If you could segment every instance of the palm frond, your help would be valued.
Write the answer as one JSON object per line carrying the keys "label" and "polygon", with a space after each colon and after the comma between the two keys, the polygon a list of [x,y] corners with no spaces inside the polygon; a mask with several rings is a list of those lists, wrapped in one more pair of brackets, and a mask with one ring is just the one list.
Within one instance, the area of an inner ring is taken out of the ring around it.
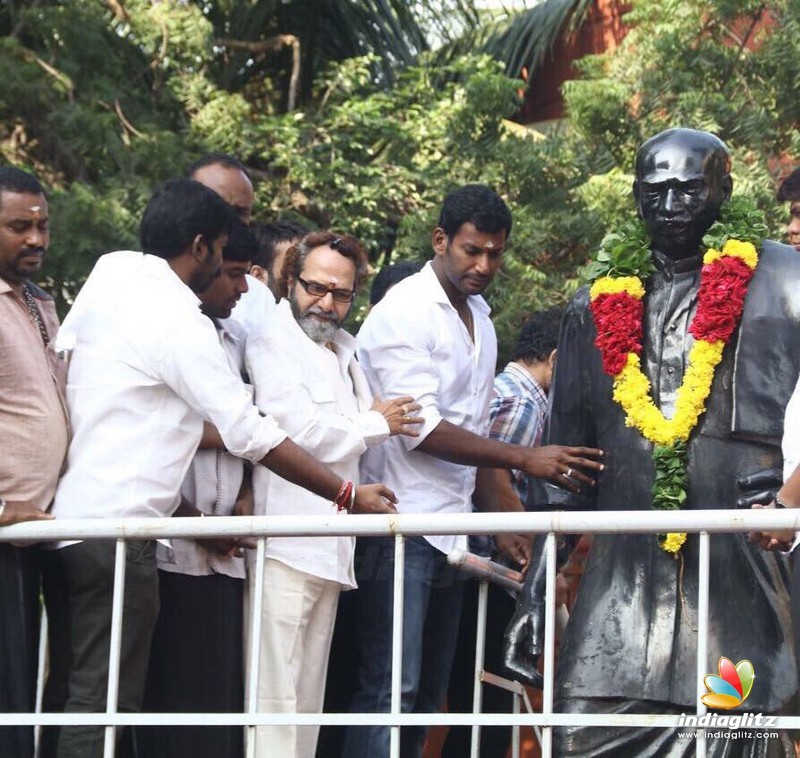
{"label": "palm frond", "polygon": [[578,28],[585,20],[594,0],[543,0],[532,8],[503,15],[466,32],[463,36],[434,52],[433,58],[436,63],[448,62],[468,52],[486,53],[504,63],[507,75],[518,77],[523,68],[533,71],[540,63],[563,31],[571,32]]}

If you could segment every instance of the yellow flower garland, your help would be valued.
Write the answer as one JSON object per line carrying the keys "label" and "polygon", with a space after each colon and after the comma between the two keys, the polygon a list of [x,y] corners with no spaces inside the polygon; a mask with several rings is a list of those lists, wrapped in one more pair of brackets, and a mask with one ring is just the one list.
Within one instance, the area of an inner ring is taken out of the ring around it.
{"label": "yellow flower garland", "polygon": [[[696,339],[690,350],[687,369],[676,397],[675,414],[668,420],[656,406],[650,395],[651,385],[642,370],[639,356],[633,352],[628,352],[625,366],[613,379],[613,398],[624,409],[626,426],[636,428],[651,444],[668,446],[687,441],[705,408],[716,369],[721,360],[725,344],[724,340],[708,341]],[[636,276],[611,277],[603,275],[591,285],[590,296],[592,301],[601,295],[625,293],[638,300],[643,299],[645,292],[643,282]],[[703,263],[707,266],[724,257],[738,257],[754,270],[758,261],[758,255],[753,244],[729,238],[721,251],[710,249],[704,254]],[[687,538],[686,533],[667,533],[660,545],[667,552],[677,555]]]}
{"label": "yellow flower garland", "polygon": [[627,364],[614,380],[613,398],[621,405],[626,414],[625,424],[636,429],[653,444],[669,445],[679,441],[686,441],[705,408],[715,370],[721,359],[724,344],[721,340],[710,343],[697,340],[690,350],[688,367],[682,384],[677,393],[675,412],[672,419],[667,419],[655,405],[650,395],[650,382],[641,370],[639,356],[630,352],[627,357]]}

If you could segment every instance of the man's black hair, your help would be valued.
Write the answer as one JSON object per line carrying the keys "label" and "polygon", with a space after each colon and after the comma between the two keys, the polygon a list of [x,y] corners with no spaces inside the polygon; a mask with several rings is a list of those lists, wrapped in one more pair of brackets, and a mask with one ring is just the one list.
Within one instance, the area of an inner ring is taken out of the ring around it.
{"label": "man's black hair", "polygon": [[486,185],[473,184],[463,186],[447,195],[442,206],[438,223],[438,227],[444,230],[450,241],[464,224],[472,223],[478,231],[492,234],[504,230],[508,238],[512,224],[512,215],[507,205],[497,193]]}
{"label": "man's black hair", "polygon": [[168,181],[156,190],[147,205],[140,225],[140,237],[143,252],[161,257],[168,260],[181,255],[199,234],[209,244],[223,234],[229,234],[237,219],[234,210],[215,192],[195,180],[181,178]]}
{"label": "man's black hair", "polygon": [[258,243],[250,228],[237,218],[237,220],[229,234],[227,245],[223,249],[223,259],[226,261],[232,261],[244,263],[251,263],[258,254]]}
{"label": "man's black hair", "polygon": [[523,326],[511,356],[511,361],[524,361],[528,363],[534,363],[546,360],[557,346],[560,323],[563,315],[563,307],[552,307],[547,309],[534,312],[531,317]]}
{"label": "man's black hair", "polygon": [[275,256],[275,246],[283,242],[294,242],[305,236],[310,231],[299,223],[287,221],[279,221],[270,223],[255,223],[250,226],[258,244],[258,253],[252,260],[253,265],[257,265],[265,269],[269,269]]}
{"label": "man's black hair", "polygon": [[397,263],[386,265],[379,271],[372,283],[370,291],[369,302],[372,307],[382,300],[389,289],[396,284],[406,278],[420,271],[423,265],[421,262],[409,261],[402,261]]}
{"label": "man's black hair", "polygon": [[780,202],[791,202],[800,200],[800,167],[793,170],[784,180],[779,187],[777,194],[777,200]]}
{"label": "man's black hair", "polygon": [[0,168],[0,193],[4,192],[8,192],[24,194],[45,194],[44,190],[40,182],[32,175],[18,168],[9,166],[4,166]]}
{"label": "man's black hair", "polygon": [[222,152],[212,152],[203,156],[192,164],[186,171],[186,177],[192,178],[197,171],[207,166],[218,165],[241,171],[248,179],[253,181],[247,169],[242,162],[233,156]]}

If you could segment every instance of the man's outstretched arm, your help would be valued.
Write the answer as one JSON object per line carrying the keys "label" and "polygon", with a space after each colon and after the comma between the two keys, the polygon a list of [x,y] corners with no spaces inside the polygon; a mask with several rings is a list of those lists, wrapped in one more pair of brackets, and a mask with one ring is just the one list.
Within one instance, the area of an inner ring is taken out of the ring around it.
{"label": "man's outstretched arm", "polygon": [[[287,438],[268,452],[259,462],[266,467],[283,478],[331,501],[335,499],[343,482],[341,478],[289,439]],[[382,484],[370,484],[357,487],[352,513],[395,513],[394,504],[397,500],[393,492]]]}

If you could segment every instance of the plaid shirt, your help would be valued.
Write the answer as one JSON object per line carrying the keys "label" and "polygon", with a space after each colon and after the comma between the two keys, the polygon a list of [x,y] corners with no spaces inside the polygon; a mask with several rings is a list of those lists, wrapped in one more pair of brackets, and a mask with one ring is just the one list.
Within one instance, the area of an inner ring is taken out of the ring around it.
{"label": "plaid shirt", "polygon": [[[489,437],[502,442],[528,446],[536,446],[540,444],[547,405],[547,395],[539,383],[517,363],[509,362],[504,370],[495,377],[492,398],[490,402],[490,424]],[[493,552],[493,539],[487,535],[471,535],[469,542],[471,552],[490,558]],[[527,499],[528,477],[523,473],[515,470],[511,472],[513,488],[524,505]]]}
{"label": "plaid shirt", "polygon": [[[510,362],[495,379],[492,399],[490,403],[490,438],[503,442],[532,447],[540,444],[544,419],[547,408],[547,395],[539,383],[526,371],[516,363]],[[527,477],[524,473],[514,470],[512,474],[514,488],[524,505],[527,499],[528,483]]]}

